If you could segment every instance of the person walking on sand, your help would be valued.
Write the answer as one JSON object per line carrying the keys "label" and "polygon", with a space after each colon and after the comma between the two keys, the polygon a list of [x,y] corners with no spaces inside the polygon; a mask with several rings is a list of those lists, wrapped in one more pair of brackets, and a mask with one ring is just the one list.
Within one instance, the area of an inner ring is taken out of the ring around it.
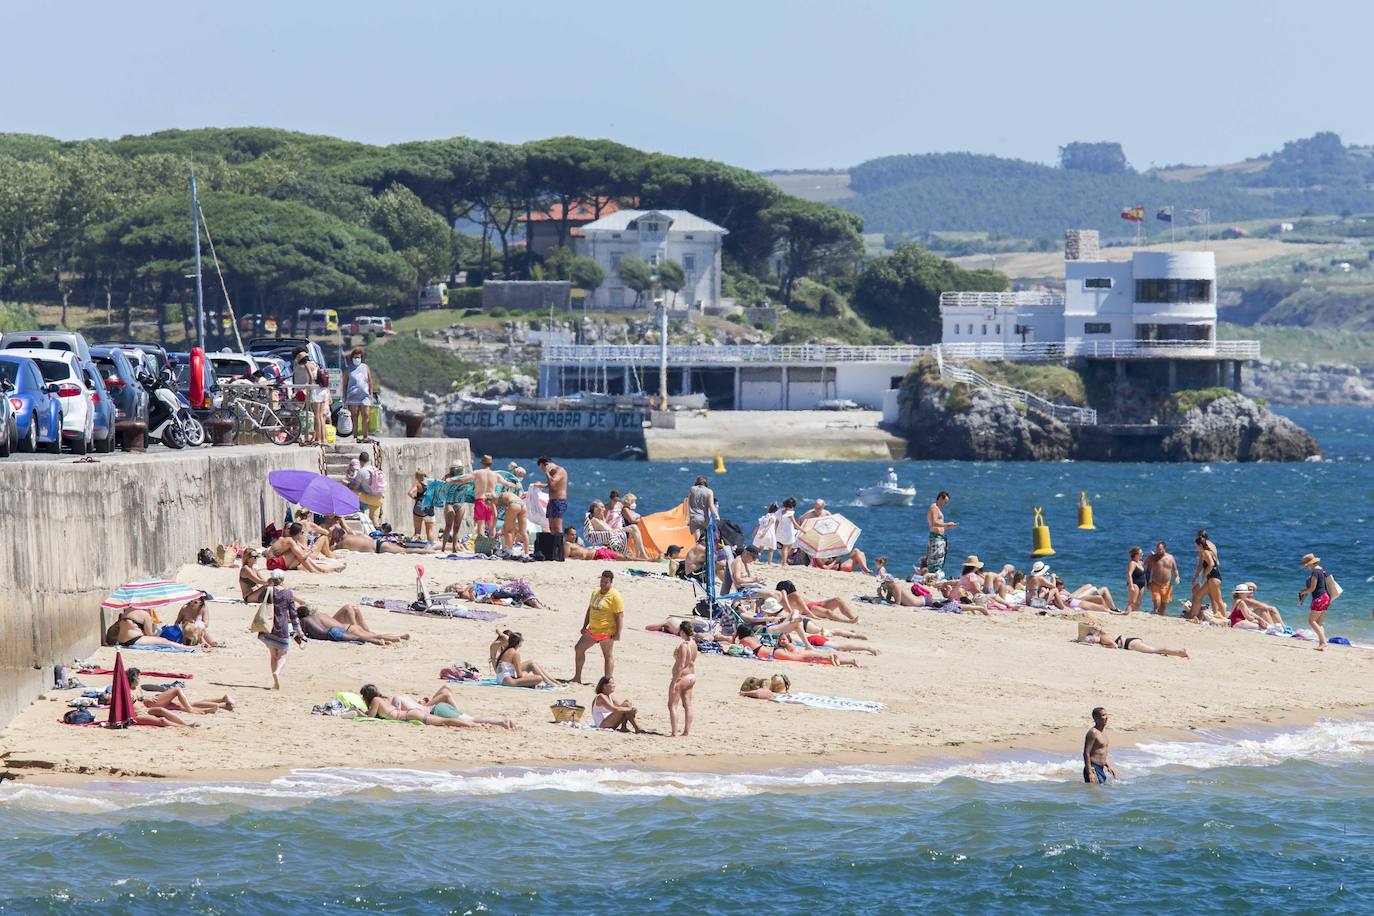
{"label": "person walking on sand", "polygon": [[349,361],[342,375],[342,399],[352,418],[355,440],[358,444],[375,442],[368,433],[370,409],[376,396],[377,386],[375,379],[365,361],[365,353],[362,347],[355,347],[350,354]]}
{"label": "person walking on sand", "polygon": [[567,496],[568,480],[568,472],[545,455],[537,459],[537,466],[546,473],[547,482],[534,482],[531,488],[547,489],[549,498],[546,513],[549,531],[556,533],[562,533],[564,525],[564,519],[568,506]]}
{"label": "person walking on sand", "polygon": [[1166,615],[1168,606],[1172,599],[1173,585],[1181,581],[1176,560],[1168,551],[1164,541],[1159,541],[1150,555],[1146,559],[1146,569],[1148,586],[1153,605],[1152,612],[1157,615]]}
{"label": "person walking on sand", "polygon": [[768,507],[764,515],[759,518],[751,538],[751,543],[759,549],[760,554],[766,551],[766,558],[761,560],[762,565],[772,565],[777,545],[777,531],[776,533],[778,505],[772,502]]}
{"label": "person walking on sand", "polygon": [[618,591],[613,588],[614,574],[612,570],[604,570],[601,574],[598,588],[591,595],[582,626],[580,636],[575,646],[575,668],[573,683],[583,684],[582,675],[587,650],[596,644],[600,644],[604,658],[604,677],[612,677],[614,669],[613,645],[620,640],[623,628],[624,612],[624,602]]}
{"label": "person walking on sand", "polygon": [[779,565],[787,565],[797,539],[797,523],[795,517],[796,500],[792,497],[786,497],[783,502],[781,509],[777,510],[774,530],[779,552]]}
{"label": "person walking on sand", "polygon": [[931,572],[942,572],[948,551],[947,530],[957,527],[957,523],[946,521],[943,510],[950,500],[950,493],[942,490],[937,495],[934,502],[929,506],[927,513],[928,533],[928,548],[926,558],[926,569]]}
{"label": "person walking on sand", "polygon": [[1141,601],[1146,589],[1148,582],[1146,567],[1141,557],[1143,549],[1137,546],[1130,549],[1128,564],[1126,568],[1126,579],[1128,599],[1127,613],[1132,613],[1138,610]]}
{"label": "person walking on sand", "polygon": [[1311,596],[1309,611],[1309,625],[1318,636],[1317,651],[1323,651],[1327,642],[1324,630],[1324,618],[1333,598],[1331,586],[1334,581],[1322,566],[1320,558],[1309,552],[1302,557],[1301,565],[1309,573],[1306,587],[1298,593],[1298,604],[1300,609],[1307,595]]}
{"label": "person walking on sand", "polygon": [[1200,605],[1199,598],[1203,596],[1210,598],[1212,609],[1219,611],[1225,606],[1221,594],[1221,586],[1222,576],[1220,571],[1219,556],[1216,546],[1209,538],[1206,530],[1199,530],[1195,538],[1195,547],[1197,554],[1195,570],[1191,582],[1192,592],[1191,596],[1192,608],[1197,609]]}
{"label": "person walking on sand", "polygon": [[305,648],[305,638],[296,611],[296,602],[292,591],[282,586],[283,577],[279,570],[272,574],[272,585],[269,596],[273,609],[273,622],[271,631],[259,633],[258,637],[269,650],[269,666],[272,679],[272,690],[280,690],[280,677],[293,639],[300,648]]}
{"label": "person walking on sand", "polygon": [[668,695],[668,705],[671,737],[677,737],[677,706],[681,703],[683,714],[683,737],[688,736],[693,720],[693,714],[691,702],[693,688],[696,681],[695,666],[698,650],[695,640],[693,623],[684,619],[679,626],[678,633],[680,641],[674,650],[674,660]]}
{"label": "person walking on sand", "polygon": [[1086,732],[1083,754],[1084,765],[1083,777],[1086,784],[1106,784],[1109,776],[1114,779],[1118,777],[1108,758],[1109,743],[1105,733],[1108,721],[1108,716],[1104,708],[1098,707],[1092,710],[1093,727]]}

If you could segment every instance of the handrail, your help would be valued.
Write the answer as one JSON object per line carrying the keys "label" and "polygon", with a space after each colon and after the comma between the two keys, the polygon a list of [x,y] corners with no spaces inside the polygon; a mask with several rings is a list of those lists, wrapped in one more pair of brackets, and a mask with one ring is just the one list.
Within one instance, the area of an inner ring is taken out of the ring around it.
{"label": "handrail", "polygon": [[941,377],[986,390],[1011,403],[1020,405],[1041,415],[1073,425],[1097,425],[1097,412],[1091,408],[1057,404],[1031,392],[994,382],[974,371],[961,366],[945,363],[942,358],[938,363]]}

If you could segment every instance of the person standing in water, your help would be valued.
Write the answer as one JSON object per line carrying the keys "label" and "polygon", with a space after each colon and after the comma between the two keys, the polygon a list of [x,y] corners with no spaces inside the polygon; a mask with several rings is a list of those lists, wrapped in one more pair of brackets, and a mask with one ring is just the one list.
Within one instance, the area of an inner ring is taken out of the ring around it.
{"label": "person standing in water", "polygon": [[1321,565],[1320,558],[1308,552],[1302,557],[1301,564],[1308,573],[1308,580],[1305,588],[1298,593],[1298,603],[1301,608],[1306,597],[1310,594],[1309,624],[1318,637],[1317,651],[1323,651],[1327,642],[1324,630],[1324,618],[1332,600],[1332,596],[1328,584],[1328,574]]}
{"label": "person standing in water", "polygon": [[1097,707],[1092,710],[1093,727],[1086,732],[1083,753],[1084,766],[1083,777],[1086,784],[1106,784],[1109,776],[1114,779],[1118,777],[1108,758],[1109,743],[1105,733],[1108,721],[1108,716],[1103,707]]}
{"label": "person standing in water", "polygon": [[694,667],[698,652],[693,623],[684,619],[679,625],[678,632],[680,641],[673,654],[674,661],[668,694],[668,704],[671,736],[677,737],[677,704],[681,704],[683,712],[683,725],[682,736],[688,736],[693,720],[691,698],[696,679]]}
{"label": "person standing in water", "polygon": [[937,495],[936,500],[928,507],[927,518],[929,535],[926,559],[926,569],[931,572],[942,571],[948,553],[947,530],[957,527],[957,523],[947,521],[943,514],[943,509],[950,501],[950,493],[942,490]]}

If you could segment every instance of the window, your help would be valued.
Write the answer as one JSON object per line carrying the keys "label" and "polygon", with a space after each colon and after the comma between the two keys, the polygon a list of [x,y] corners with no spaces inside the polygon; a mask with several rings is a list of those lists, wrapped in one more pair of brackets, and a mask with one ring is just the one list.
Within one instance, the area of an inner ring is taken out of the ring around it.
{"label": "window", "polygon": [[611,307],[623,307],[624,303],[624,289],[619,287],[613,287],[610,291],[610,303]]}
{"label": "window", "polygon": [[1212,293],[1212,281],[1195,279],[1152,279],[1136,279],[1135,284],[1135,301],[1145,303],[1187,303],[1210,302]]}
{"label": "window", "polygon": [[689,241],[694,240],[694,235],[692,234],[685,234],[684,239]]}
{"label": "window", "polygon": [[1086,322],[1084,326],[1084,334],[1111,334],[1111,324],[1099,322]]}
{"label": "window", "polygon": [[616,233],[612,233],[611,237],[614,239],[618,239],[622,237],[621,233],[617,232]]}
{"label": "window", "polygon": [[995,325],[995,334],[1000,337],[1002,333],[1000,323]]}
{"label": "window", "polygon": [[988,330],[988,325],[985,323],[981,325],[981,336],[987,336]]}
{"label": "window", "polygon": [[967,327],[967,333],[971,336],[974,332],[974,325],[970,322]]}
{"label": "window", "polygon": [[953,326],[953,335],[957,337],[960,333],[960,325],[956,322]]}
{"label": "window", "polygon": [[1102,290],[1108,290],[1113,288],[1113,279],[1110,277],[1095,277],[1093,278],[1084,278],[1082,282],[1082,288],[1085,290],[1091,289]]}
{"label": "window", "polygon": [[610,265],[612,273],[618,273],[622,256],[621,254],[612,254],[610,257]]}
{"label": "window", "polygon": [[695,255],[688,254],[683,256],[683,266],[685,271],[689,273],[694,272],[696,268]]}

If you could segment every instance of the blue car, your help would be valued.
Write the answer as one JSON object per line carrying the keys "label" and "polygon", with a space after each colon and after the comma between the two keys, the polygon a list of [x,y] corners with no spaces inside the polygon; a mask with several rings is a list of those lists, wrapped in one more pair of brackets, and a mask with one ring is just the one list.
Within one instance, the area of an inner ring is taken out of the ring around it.
{"label": "blue car", "polygon": [[60,400],[48,393],[40,371],[35,363],[27,357],[9,356],[0,351],[0,378],[9,388],[5,395],[14,411],[19,450],[34,452],[41,443],[55,451],[61,448]]}
{"label": "blue car", "polygon": [[94,444],[97,450],[104,453],[113,452],[116,444],[117,405],[95,363],[90,360],[81,364],[82,376],[87,388],[92,392],[92,408],[94,412],[93,429]]}

